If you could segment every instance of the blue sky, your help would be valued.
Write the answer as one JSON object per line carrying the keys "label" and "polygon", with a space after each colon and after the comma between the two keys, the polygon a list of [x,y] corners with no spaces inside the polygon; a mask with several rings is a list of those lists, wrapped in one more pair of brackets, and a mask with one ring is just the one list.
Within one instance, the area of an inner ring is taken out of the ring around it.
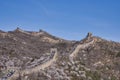
{"label": "blue sky", "polygon": [[19,27],[25,30],[35,31],[39,31],[39,29],[42,29],[56,36],[64,38],[70,40],[79,40],[85,37],[88,31],[93,33],[93,35],[99,36],[106,39],[120,42],[120,0],[0,0],[0,29],[3,30],[8,31],[13,30],[17,27]]}

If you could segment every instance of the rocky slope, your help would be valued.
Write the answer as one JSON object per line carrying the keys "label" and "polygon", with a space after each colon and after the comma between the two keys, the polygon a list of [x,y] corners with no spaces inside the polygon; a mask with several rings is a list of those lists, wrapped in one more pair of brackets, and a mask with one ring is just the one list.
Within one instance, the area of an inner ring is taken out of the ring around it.
{"label": "rocky slope", "polygon": [[72,41],[66,40],[53,36],[46,32],[42,30],[38,31],[40,32],[25,31],[18,28],[16,30],[12,31],[5,32],[1,30],[0,31],[0,77],[1,79],[10,80],[120,80],[120,43],[111,41],[108,41],[99,37],[94,36],[90,33],[83,39],[79,41]]}

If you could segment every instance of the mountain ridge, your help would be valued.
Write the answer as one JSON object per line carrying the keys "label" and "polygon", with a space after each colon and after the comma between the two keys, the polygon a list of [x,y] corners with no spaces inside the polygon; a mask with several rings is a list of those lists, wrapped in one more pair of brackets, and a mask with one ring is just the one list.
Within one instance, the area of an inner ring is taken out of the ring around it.
{"label": "mountain ridge", "polygon": [[[19,28],[18,28],[13,31],[3,32],[5,31],[0,31],[0,70],[1,72],[0,77],[3,78],[7,76],[7,79],[16,80],[20,80],[18,79],[25,80],[30,80],[28,79],[37,80],[87,80],[115,80],[113,79],[118,80],[120,79],[119,72],[120,74],[120,63],[119,65],[120,57],[120,43],[106,40],[96,36],[94,36],[89,32],[86,37],[81,40],[77,41],[61,39],[61,38],[54,36],[53,36],[45,31],[41,30],[39,32],[31,31],[26,31]],[[14,74],[9,77],[8,78],[7,73],[3,73],[10,70],[15,71]],[[57,52],[56,56],[57,55],[55,59],[54,60],[55,52]],[[44,68],[40,68],[43,64]],[[14,75],[19,75],[15,78]],[[40,69],[38,71],[38,73],[36,69]],[[28,72],[30,73],[28,75],[27,71]],[[4,67],[5,69],[1,68]],[[46,65],[48,64],[49,66]],[[33,72],[30,71],[32,70]]]}

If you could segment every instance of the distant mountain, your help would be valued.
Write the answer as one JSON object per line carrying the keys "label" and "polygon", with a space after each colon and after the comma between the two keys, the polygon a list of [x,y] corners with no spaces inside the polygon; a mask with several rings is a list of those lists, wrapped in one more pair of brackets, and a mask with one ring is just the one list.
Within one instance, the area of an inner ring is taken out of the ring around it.
{"label": "distant mountain", "polygon": [[52,35],[42,30],[38,31],[40,32],[27,31],[17,28],[16,30],[12,31],[5,32],[1,30],[0,31],[0,78],[2,79],[6,78],[6,80],[120,80],[120,43],[106,40],[96,36],[93,36],[92,33],[88,33],[86,37],[79,41],[73,41],[62,39],[58,37]]}

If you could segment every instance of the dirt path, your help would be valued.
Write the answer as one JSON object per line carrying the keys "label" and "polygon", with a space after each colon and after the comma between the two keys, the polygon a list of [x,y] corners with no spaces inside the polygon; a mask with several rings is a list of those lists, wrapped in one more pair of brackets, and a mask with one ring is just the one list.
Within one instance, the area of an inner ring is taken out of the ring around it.
{"label": "dirt path", "polygon": [[[38,65],[38,66],[31,69],[27,69],[20,72],[21,75],[27,74],[31,74],[31,73],[40,71],[42,69],[43,70],[48,67],[51,66],[52,63],[56,61],[57,55],[57,53],[55,53],[53,58],[50,60],[40,65]],[[13,79],[18,77],[19,76],[19,72],[15,72],[15,74],[10,78],[7,80],[13,80]]]}
{"label": "dirt path", "polygon": [[88,43],[82,44],[77,45],[77,46],[74,51],[70,54],[71,59],[72,58],[76,57],[80,49],[83,49],[89,46],[94,43],[94,38],[92,41]]}

